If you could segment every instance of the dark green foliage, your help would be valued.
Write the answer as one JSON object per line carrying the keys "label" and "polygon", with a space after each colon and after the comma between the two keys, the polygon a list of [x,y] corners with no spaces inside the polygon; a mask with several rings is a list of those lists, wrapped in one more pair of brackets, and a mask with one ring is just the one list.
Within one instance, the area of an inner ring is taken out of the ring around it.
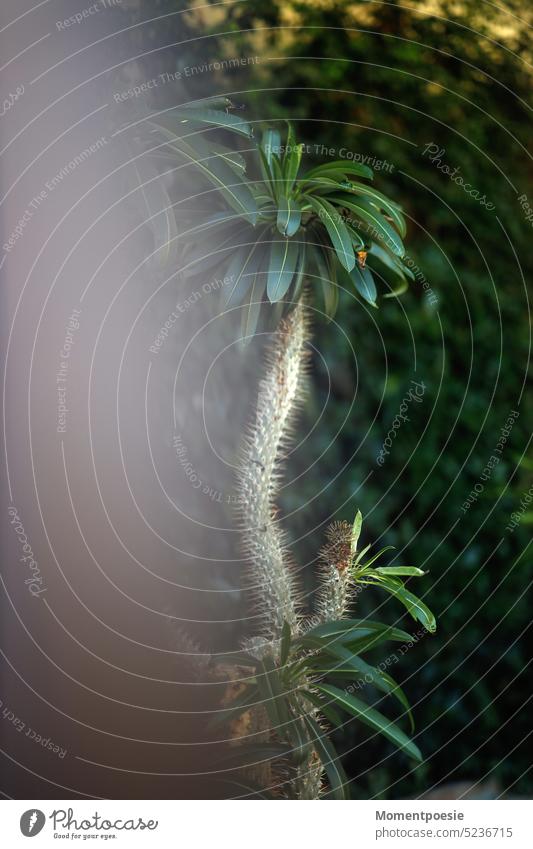
{"label": "dark green foliage", "polygon": [[[242,307],[241,340],[247,345],[253,336],[262,312],[268,321],[278,321],[301,297],[304,280],[310,280],[313,291],[320,287],[326,316],[331,320],[337,311],[342,285],[376,307],[377,290],[371,270],[366,264],[367,255],[382,264],[382,280],[393,277],[396,286],[407,287],[409,273],[402,260],[406,252],[400,235],[407,231],[401,208],[369,183],[374,177],[371,168],[339,160],[309,170],[302,161],[303,144],[297,142],[290,122],[283,136],[278,130],[254,128],[260,140],[256,142],[251,124],[233,112],[230,99],[210,98],[154,114],[142,122],[141,138],[142,162],[165,157],[165,163],[174,163],[175,169],[190,168],[205,182],[195,193],[218,211],[208,216],[199,209],[196,225],[192,215],[181,241],[181,274],[204,277],[212,262],[228,281],[222,293],[225,307]],[[149,204],[147,220],[154,234],[155,255],[168,262],[175,259],[178,236],[170,199],[165,196],[162,204],[166,215],[153,215]],[[245,137],[248,150],[242,154],[235,147],[235,137]],[[212,129],[228,133],[224,144],[213,140]],[[279,313],[272,309],[272,304],[281,307]],[[146,188],[154,192],[152,180]],[[184,212],[180,205],[180,221]]]}

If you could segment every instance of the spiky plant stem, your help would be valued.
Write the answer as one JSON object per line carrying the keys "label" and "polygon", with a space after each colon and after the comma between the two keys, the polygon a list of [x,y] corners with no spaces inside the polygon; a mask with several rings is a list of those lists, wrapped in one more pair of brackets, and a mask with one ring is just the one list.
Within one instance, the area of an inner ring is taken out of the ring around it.
{"label": "spiky plant stem", "polygon": [[[267,359],[267,369],[259,387],[255,416],[244,442],[238,474],[244,552],[249,565],[249,576],[259,623],[260,637],[250,638],[246,644],[246,649],[259,658],[267,652],[277,656],[284,623],[288,622],[293,636],[300,634],[314,623],[300,616],[297,589],[293,566],[276,513],[275,499],[278,491],[283,451],[291,435],[295,412],[301,397],[309,331],[305,305],[302,300],[280,324],[274,336]],[[343,618],[349,601],[351,588],[349,576],[350,548],[350,526],[345,523],[334,523],[328,531],[327,543],[321,553],[320,587],[315,622]],[[291,791],[298,799],[318,799],[321,793],[323,769],[320,761],[314,753],[295,769]],[[301,705],[302,711],[309,713],[309,704]],[[311,710],[313,717],[319,721],[316,710]]]}
{"label": "spiky plant stem", "polygon": [[259,387],[255,419],[244,442],[239,470],[239,485],[242,514],[244,552],[250,565],[250,581],[256,609],[260,622],[260,634],[269,642],[276,643],[280,638],[284,622],[288,622],[294,635],[298,632],[300,623],[295,582],[283,532],[276,517],[275,499],[280,479],[280,454],[290,435],[296,406],[302,394],[302,381],[306,356],[305,344],[308,333],[308,323],[304,305],[301,301],[280,324],[274,335],[267,361],[267,369]]}

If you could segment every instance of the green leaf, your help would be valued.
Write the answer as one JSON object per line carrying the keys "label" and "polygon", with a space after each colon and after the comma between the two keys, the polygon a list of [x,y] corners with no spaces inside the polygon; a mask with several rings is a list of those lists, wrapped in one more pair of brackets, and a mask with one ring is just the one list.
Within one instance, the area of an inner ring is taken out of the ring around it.
{"label": "green leaf", "polygon": [[361,636],[367,636],[380,633],[390,632],[388,639],[398,641],[411,640],[411,635],[400,629],[394,628],[383,623],[362,619],[346,619],[321,624],[310,630],[304,637],[312,637],[324,638],[340,634],[347,635],[349,638]]}
{"label": "green leaf", "polygon": [[[410,267],[404,262],[402,262],[401,265],[401,269],[402,273],[413,281],[415,281],[416,277],[414,273]],[[408,258],[403,258],[406,259]]]}
{"label": "green leaf", "polygon": [[243,156],[239,153],[235,151],[232,151],[220,145],[210,142],[209,145],[212,152],[219,159],[226,163],[239,177],[244,176],[246,169],[246,162]]}
{"label": "green leaf", "polygon": [[283,164],[283,170],[285,181],[285,190],[288,195],[293,187],[300,167],[303,150],[303,144],[296,144],[293,127],[289,124],[289,128],[287,138],[287,144]]}
{"label": "green leaf", "polygon": [[233,131],[248,138],[252,137],[253,131],[249,124],[237,115],[223,111],[205,108],[195,107],[191,105],[186,107],[173,107],[157,117],[165,123],[174,120],[177,126],[182,126],[190,121],[197,123],[202,123]]}
{"label": "green leaf", "polygon": [[[355,627],[336,630],[335,626],[343,624],[341,619],[338,623],[332,622],[319,626],[311,632],[295,641],[295,645],[301,645],[305,648],[309,648],[313,651],[298,662],[303,666],[315,670],[322,668],[324,655],[338,647],[349,649],[352,654],[360,654],[368,651],[386,642],[408,642],[412,640],[411,635],[400,629],[380,623],[371,623],[377,627]],[[312,632],[319,632],[322,628],[326,632],[316,635]],[[326,659],[326,665],[330,663]]]}
{"label": "green leaf", "polygon": [[256,249],[256,242],[251,247],[247,246],[241,247],[235,252],[227,269],[225,277],[227,278],[228,282],[224,284],[222,291],[223,302],[226,307],[235,306],[242,302],[252,283],[253,276],[255,272],[257,264],[257,256],[254,257]]}
{"label": "green leaf", "polygon": [[391,633],[393,629],[391,631],[375,632],[369,635],[359,637],[355,639],[342,640],[346,647],[353,653],[361,654],[369,651],[380,645],[390,641],[404,642],[406,636],[409,641],[413,638],[405,632],[401,632],[404,636],[402,640],[397,636],[392,637]]}
{"label": "green leaf", "polygon": [[390,594],[394,595],[406,608],[412,617],[419,622],[431,633],[436,632],[436,620],[434,615],[428,607],[414,594],[405,588],[401,582],[394,582],[389,578],[383,578],[378,586],[384,586]]}
{"label": "green leaf", "polygon": [[324,684],[319,684],[316,688],[325,695],[333,699],[335,704],[350,714],[357,717],[365,724],[374,730],[383,735],[399,748],[403,750],[411,757],[420,762],[423,760],[419,749],[407,736],[404,732],[380,713],[352,695],[342,691],[332,685]]}
{"label": "green leaf", "polygon": [[165,138],[169,147],[178,154],[187,163],[197,168],[219,191],[233,209],[254,226],[256,222],[258,213],[256,201],[248,185],[238,178],[227,164],[218,157],[209,156],[209,149],[203,146],[200,139],[195,140],[194,148],[178,137],[164,126],[153,122],[149,123]]}
{"label": "green leaf", "polygon": [[268,715],[273,728],[280,737],[286,734],[288,729],[287,727],[291,720],[288,708],[288,700],[279,675],[279,671],[271,657],[265,656],[259,663],[256,679],[263,705]]}
{"label": "green leaf", "polygon": [[237,233],[234,231],[228,237],[215,246],[213,250],[206,252],[209,247],[205,245],[202,247],[187,253],[184,257],[184,264],[181,270],[185,276],[192,277],[200,274],[204,275],[215,267],[218,269],[230,259],[235,248],[233,243]]}
{"label": "green leaf", "polygon": [[313,231],[313,236],[319,244],[312,244],[309,249],[309,253],[313,264],[316,267],[317,275],[309,275],[316,278],[320,284],[323,297],[325,314],[329,321],[334,316],[337,309],[339,298],[339,290],[336,281],[336,270],[332,269],[329,257],[336,256],[328,242],[325,233],[323,240],[320,233]]}
{"label": "green leaf", "polygon": [[279,204],[280,201],[284,194],[284,180],[281,162],[278,156],[274,154],[272,157],[270,165],[273,177],[272,179],[274,195]]}
{"label": "green leaf", "polygon": [[397,205],[392,203],[386,196],[372,187],[359,183],[350,183],[350,191],[356,194],[366,196],[380,209],[384,210],[393,221],[402,237],[406,236],[406,222]]}
{"label": "green leaf", "polygon": [[241,342],[244,346],[248,345],[255,333],[261,311],[262,301],[266,286],[266,275],[262,267],[262,259],[258,268],[254,274],[252,284],[247,297],[243,305],[241,320]]}
{"label": "green leaf", "polygon": [[401,576],[422,576],[428,573],[416,567],[398,566],[393,566],[391,567],[378,567],[374,570],[382,575]]}
{"label": "green leaf", "polygon": [[261,149],[265,156],[268,165],[271,166],[272,158],[274,154],[279,154],[281,139],[280,133],[276,130],[272,129],[268,129],[263,132],[261,143]]}
{"label": "green leaf", "polygon": [[225,306],[234,306],[242,302],[253,283],[261,261],[263,244],[261,240],[266,232],[266,227],[257,240],[251,245],[241,247],[231,261],[226,273],[229,282],[223,288],[223,298]]}
{"label": "green leaf", "polygon": [[400,279],[404,279],[403,265],[401,260],[384,249],[378,243],[373,242],[369,249],[368,261],[372,263],[375,259],[386,268]]}
{"label": "green leaf", "polygon": [[305,234],[302,236],[303,240],[300,245],[298,264],[295,277],[293,283],[293,291],[291,296],[291,300],[296,303],[300,297],[303,287],[303,285],[307,268],[306,263],[307,243],[306,245]]}
{"label": "green leaf", "polygon": [[367,261],[373,271],[384,278],[385,282],[391,287],[391,291],[383,295],[384,298],[390,298],[397,297],[404,293],[408,288],[408,278],[414,280],[415,276],[405,264],[397,257],[374,242],[370,247]]}
{"label": "green leaf", "polygon": [[326,195],[331,194],[342,188],[344,181],[339,178],[336,179],[330,176],[320,176],[306,182],[305,191],[307,195]]}
{"label": "green leaf", "polygon": [[357,203],[351,195],[330,196],[330,201],[355,213],[359,218],[363,222],[370,226],[370,232],[369,234],[374,241],[379,240],[389,247],[392,252],[401,257],[405,254],[405,249],[399,235],[389,222],[374,208],[370,205],[366,206],[362,200]]}
{"label": "green leaf", "polygon": [[299,228],[301,224],[302,211],[300,205],[294,198],[284,196],[280,198],[277,217],[277,228],[282,235],[289,237],[293,236]]}
{"label": "green leaf", "polygon": [[271,200],[276,197],[273,174],[268,160],[264,152],[261,147],[258,148],[259,156],[259,162],[261,174],[264,182],[271,195],[268,200]]}
{"label": "green leaf", "polygon": [[297,242],[287,239],[285,240],[272,242],[270,253],[269,265],[267,279],[267,295],[270,301],[273,303],[282,299],[290,287],[294,275],[299,253],[299,246]]}
{"label": "green leaf", "polygon": [[365,249],[366,242],[360,233],[356,230],[345,220],[345,225],[350,235],[354,249],[357,251]]}
{"label": "green leaf", "polygon": [[397,682],[387,673],[378,668],[377,671],[384,681],[391,686],[390,694],[395,696],[400,703],[404,708],[409,720],[411,733],[413,733],[415,729],[415,725],[414,720],[409,702],[403,690]]}
{"label": "green leaf", "polygon": [[336,186],[339,191],[342,187],[343,183],[346,179],[346,175],[340,171],[332,170],[323,175],[318,174],[314,176],[304,175],[298,182],[297,191],[303,193],[314,193],[322,185],[330,187]]}
{"label": "green leaf", "polygon": [[319,756],[327,775],[331,790],[331,794],[334,799],[345,799],[349,798],[347,792],[348,784],[348,780],[341,765],[340,758],[330,742],[326,734],[314,720],[308,715],[304,717],[304,721],[308,729],[310,738]]}
{"label": "green leaf", "polygon": [[164,177],[144,159],[133,157],[132,160],[138,181],[140,194],[144,203],[146,211],[146,224],[152,232],[154,245],[154,261],[161,266],[165,266],[173,260],[176,254],[178,234],[174,209],[164,183]]}
{"label": "green leaf", "polygon": [[214,108],[219,107],[226,109],[230,108],[233,104],[229,98],[225,96],[214,95],[203,98],[188,102],[189,103],[180,104],[180,108],[187,109],[194,109],[202,107]]}
{"label": "green leaf", "polygon": [[373,178],[373,170],[369,167],[363,164],[351,161],[347,161],[344,167],[344,169],[348,175],[360,176],[370,180],[374,179]]}
{"label": "green leaf", "polygon": [[357,264],[353,269],[350,274],[351,279],[356,289],[363,299],[371,305],[375,307],[376,303],[377,292],[373,277],[369,269],[367,268],[360,268]]}
{"label": "green leaf", "polygon": [[351,554],[353,558],[357,552],[357,546],[361,531],[363,518],[360,510],[358,510],[355,516],[352,528],[351,537]]}
{"label": "green leaf", "polygon": [[356,566],[362,561],[362,559],[368,551],[372,548],[372,544],[368,544],[362,549],[358,552],[353,565]]}
{"label": "green leaf", "polygon": [[408,287],[408,282],[404,278],[400,283],[389,292],[383,295],[384,298],[389,298],[398,297],[407,291]]}
{"label": "green leaf", "polygon": [[306,172],[303,178],[305,180],[311,179],[321,175],[327,176],[331,172],[339,172],[342,176],[345,180],[348,175],[352,174],[370,179],[374,177],[371,169],[364,165],[346,160],[336,160],[329,163],[319,165]]}
{"label": "green leaf", "polygon": [[371,559],[366,562],[361,568],[365,570],[367,569],[376,561],[386,552],[390,550],[394,550],[394,546],[389,546],[382,547],[377,553],[373,555]]}
{"label": "green leaf", "polygon": [[355,264],[355,256],[350,235],[345,226],[342,217],[332,204],[322,198],[318,198],[308,197],[309,202],[314,211],[316,212],[327,231],[340,263],[348,272],[354,268]]}
{"label": "green leaf", "polygon": [[324,674],[335,674],[339,669],[350,670],[356,675],[356,679],[372,684],[387,695],[395,696],[407,712],[412,728],[414,723],[409,704],[403,691],[392,677],[372,666],[343,646],[335,645],[331,651],[327,647],[325,651],[339,659],[342,663],[330,664],[324,667]]}

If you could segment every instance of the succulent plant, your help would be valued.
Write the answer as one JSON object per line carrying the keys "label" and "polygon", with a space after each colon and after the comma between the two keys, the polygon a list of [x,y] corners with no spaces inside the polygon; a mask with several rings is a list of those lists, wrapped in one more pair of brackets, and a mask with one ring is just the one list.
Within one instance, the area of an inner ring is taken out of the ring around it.
{"label": "succulent plant", "polygon": [[[403,292],[412,274],[403,262],[405,223],[400,206],[373,187],[370,168],[344,159],[302,170],[303,145],[297,144],[292,126],[288,125],[284,143],[277,129],[266,128],[256,143],[251,124],[232,112],[227,99],[213,99],[150,115],[143,123],[150,128],[149,138],[138,136],[144,154],[166,161],[172,169],[190,167],[205,180],[205,191],[196,192],[186,209],[179,202],[184,248],[180,258],[180,272],[187,277],[226,275],[222,295],[225,308],[241,310],[241,340],[246,345],[261,323],[273,329],[264,376],[260,382],[255,415],[243,440],[238,477],[240,523],[251,591],[259,624],[257,634],[246,641],[242,651],[217,657],[217,663],[238,669],[241,686],[212,722],[212,726],[233,724],[245,715],[254,715],[257,732],[234,744],[228,762],[246,766],[268,763],[280,767],[269,774],[276,794],[301,799],[317,798],[325,792],[337,799],[347,797],[348,783],[324,725],[342,726],[344,716],[355,717],[415,760],[421,760],[420,750],[399,725],[352,693],[365,684],[396,700],[413,729],[411,710],[403,690],[381,666],[372,666],[362,655],[390,641],[411,643],[411,634],[383,623],[347,617],[359,591],[372,584],[395,597],[428,633],[437,627],[430,609],[406,587],[403,579],[424,575],[417,567],[376,566],[386,548],[369,557],[371,547],[358,548],[363,519],[359,511],[353,523],[334,522],[320,553],[319,582],[314,612],[303,609],[298,579],[276,512],[275,497],[283,466],[283,455],[303,390],[309,326],[306,303],[320,288],[324,311],[330,319],[337,309],[340,287],[348,287],[374,308],[378,297],[375,279],[386,289],[385,298]],[[169,262],[177,238],[172,203],[161,197],[153,202],[165,213],[152,216],[156,250]],[[211,138],[222,130],[246,140],[249,149],[242,152]],[[243,793],[264,797],[269,788],[255,786],[245,778],[239,785]],[[164,191],[163,185],[150,180],[153,191]]]}

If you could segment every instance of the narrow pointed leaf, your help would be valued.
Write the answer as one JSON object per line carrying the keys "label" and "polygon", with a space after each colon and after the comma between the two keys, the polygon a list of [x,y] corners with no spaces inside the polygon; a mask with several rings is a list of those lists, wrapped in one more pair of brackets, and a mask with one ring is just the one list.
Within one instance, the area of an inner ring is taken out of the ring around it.
{"label": "narrow pointed leaf", "polygon": [[336,645],[330,653],[338,662],[329,664],[326,668],[334,674],[338,670],[351,670],[356,679],[366,683],[370,683],[387,695],[395,696],[406,711],[412,727],[413,721],[410,706],[404,693],[392,677],[372,666],[345,647]]}
{"label": "narrow pointed leaf", "polygon": [[327,775],[331,790],[331,794],[334,799],[347,799],[348,780],[341,765],[340,757],[336,752],[329,740],[326,734],[314,720],[309,716],[305,716],[304,720],[308,730],[310,738],[316,751],[319,756]]}
{"label": "narrow pointed leaf", "polygon": [[347,230],[340,214],[333,205],[324,199],[318,198],[308,197],[309,202],[314,211],[316,212],[327,231],[340,263],[349,272],[355,267],[355,256],[350,235]]}
{"label": "narrow pointed leaf", "polygon": [[250,245],[241,247],[232,260],[226,274],[229,282],[224,286],[223,293],[224,302],[226,306],[235,306],[242,302],[253,283],[262,257],[262,246],[261,238],[267,230],[264,230],[257,241]]}
{"label": "narrow pointed leaf", "polygon": [[270,165],[273,177],[272,178],[274,195],[278,202],[279,203],[284,194],[284,180],[281,163],[278,156],[274,154],[271,160]]}
{"label": "narrow pointed leaf", "polygon": [[268,129],[262,134],[261,144],[261,148],[266,158],[268,165],[271,166],[272,158],[274,154],[279,154],[281,139],[280,133],[276,130],[272,129]]}
{"label": "narrow pointed leaf", "polygon": [[252,276],[254,272],[253,259],[256,245],[239,247],[233,254],[225,275],[227,281],[222,289],[222,298],[225,306],[236,306],[242,301],[246,294],[252,283]]}
{"label": "narrow pointed leaf", "polygon": [[259,266],[253,278],[253,281],[244,304],[241,319],[241,341],[244,346],[248,345],[256,331],[260,315],[263,297],[266,286],[266,273],[259,262]]}
{"label": "narrow pointed leaf", "polygon": [[290,237],[294,235],[300,227],[302,214],[301,208],[299,204],[294,198],[282,196],[279,202],[277,221],[277,227],[280,233],[285,236]]}
{"label": "narrow pointed leaf", "polygon": [[304,240],[300,244],[298,263],[293,283],[292,299],[295,304],[299,300],[303,287],[306,270],[306,264],[307,246],[305,240],[305,235],[303,235]]}
{"label": "narrow pointed leaf", "polygon": [[384,298],[388,298],[399,297],[407,291],[408,287],[408,283],[406,279],[403,279],[399,284],[388,292],[383,295]]}
{"label": "narrow pointed leaf", "polygon": [[369,179],[373,179],[373,173],[371,169],[364,165],[346,160],[336,160],[332,162],[316,166],[305,173],[303,179],[307,179],[322,175],[327,176],[329,172],[339,172],[345,178],[351,174]]}
{"label": "narrow pointed leaf", "polygon": [[420,622],[428,631],[432,633],[436,631],[436,620],[434,615],[424,602],[414,594],[408,590],[399,582],[395,583],[390,579],[383,578],[383,580],[379,585],[385,587],[389,593],[395,596],[406,608],[410,614],[415,620]]}
{"label": "narrow pointed leaf", "polygon": [[391,640],[402,641],[411,639],[411,635],[400,629],[394,628],[385,624],[364,619],[346,619],[325,623],[317,626],[309,631],[305,636],[315,636],[321,638],[332,636],[338,634],[343,634],[354,637],[365,636],[375,633],[381,633],[390,632],[388,638]]}
{"label": "narrow pointed leaf", "polygon": [[360,510],[358,510],[355,517],[352,528],[351,537],[351,555],[354,556],[357,552],[357,546],[361,531],[362,527],[362,514]]}
{"label": "narrow pointed leaf", "polygon": [[366,569],[372,565],[376,561],[386,552],[390,550],[394,550],[394,546],[389,546],[384,547],[377,552],[364,564],[362,568]]}
{"label": "narrow pointed leaf", "polygon": [[400,259],[396,256],[391,254],[382,247],[377,242],[373,242],[369,249],[368,262],[372,263],[376,260],[387,268],[391,272],[395,275],[403,279],[404,275],[404,266]]}
{"label": "narrow pointed leaf", "polygon": [[163,125],[151,122],[152,126],[166,139],[168,146],[180,156],[184,162],[198,169],[220,192],[234,210],[241,215],[251,224],[255,225],[258,213],[256,201],[248,185],[238,178],[227,164],[220,159],[209,154],[209,148],[203,147],[200,139],[196,140],[194,148]]}
{"label": "narrow pointed leaf", "polygon": [[233,131],[240,135],[250,138],[253,134],[251,126],[245,121],[235,114],[208,108],[195,107],[191,105],[186,107],[174,107],[167,113],[159,117],[164,123],[168,123],[174,119],[176,127],[181,127],[188,122],[192,122],[210,125]]}
{"label": "narrow pointed leaf", "polygon": [[374,202],[381,209],[386,212],[393,221],[402,237],[406,236],[406,222],[397,205],[392,203],[386,196],[372,187],[359,183],[350,183],[350,191],[357,195],[365,196]]}
{"label": "narrow pointed leaf", "polygon": [[352,715],[357,717],[365,724],[388,739],[395,745],[411,757],[420,762],[422,758],[420,751],[413,741],[409,739],[405,733],[378,711],[370,707],[356,697],[328,684],[320,684],[315,688],[333,700],[336,706],[340,707]]}
{"label": "narrow pointed leaf", "polygon": [[291,191],[297,177],[300,166],[303,150],[303,144],[296,144],[294,133],[290,125],[287,140],[287,145],[283,165],[283,171],[285,179],[285,190],[288,195]]}
{"label": "narrow pointed leaf", "polygon": [[145,160],[133,158],[133,163],[139,186],[139,192],[144,204],[146,212],[146,223],[152,232],[155,252],[154,259],[157,264],[164,266],[173,260],[176,254],[178,233],[174,209],[164,183],[164,177]]}
{"label": "narrow pointed leaf", "polygon": [[225,109],[232,107],[232,103],[230,99],[225,96],[214,95],[192,101],[184,104],[180,104],[180,109],[214,108],[221,107]]}
{"label": "narrow pointed leaf", "polygon": [[258,148],[260,170],[264,182],[272,197],[267,198],[270,201],[277,196],[274,188],[274,178],[270,164],[270,163],[261,147]]}
{"label": "narrow pointed leaf", "polygon": [[372,274],[368,268],[360,268],[356,265],[350,274],[353,283],[357,291],[366,302],[375,307],[376,303],[377,291]]}
{"label": "narrow pointed leaf", "polygon": [[244,158],[240,153],[236,152],[217,144],[210,142],[210,148],[217,158],[224,162],[241,178],[246,172],[246,162]]}
{"label": "narrow pointed leaf", "polygon": [[[362,199],[359,203],[351,195],[330,196],[330,201],[341,207],[348,209],[356,215],[364,224],[368,225],[370,237],[383,245],[387,246],[392,252],[400,257],[404,256],[405,249],[399,235],[389,222],[374,208],[369,204],[368,206],[364,204]],[[351,226],[357,226],[353,221]]]}
{"label": "narrow pointed leaf", "polygon": [[426,572],[417,567],[397,566],[390,567],[377,567],[375,571],[383,575],[400,576],[422,576],[426,574]]}
{"label": "narrow pointed leaf", "polygon": [[267,282],[267,293],[269,300],[273,303],[282,299],[287,292],[291,284],[297,264],[299,251],[299,246],[297,242],[286,239],[287,240],[273,242],[271,246]]}
{"label": "narrow pointed leaf", "polygon": [[281,736],[286,735],[291,718],[288,710],[287,697],[280,678],[279,671],[271,657],[266,656],[259,663],[257,675],[257,683],[262,700],[263,706],[266,710],[273,728]]}

